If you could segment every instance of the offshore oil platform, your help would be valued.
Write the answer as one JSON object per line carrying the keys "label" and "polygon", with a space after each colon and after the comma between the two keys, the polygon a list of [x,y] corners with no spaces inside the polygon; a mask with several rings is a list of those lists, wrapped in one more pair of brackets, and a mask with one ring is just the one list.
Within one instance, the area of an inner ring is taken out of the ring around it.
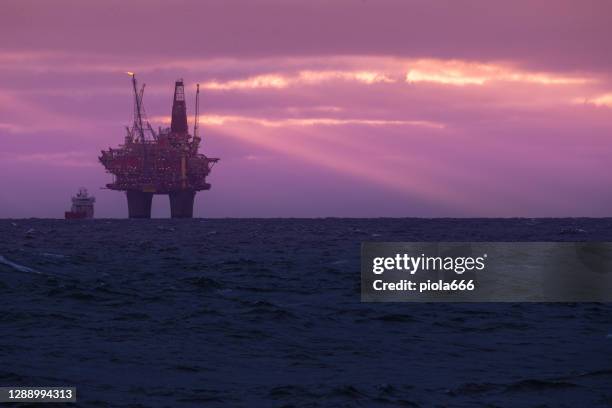
{"label": "offshore oil platform", "polygon": [[206,180],[218,158],[210,158],[198,152],[201,140],[198,134],[199,122],[199,83],[196,90],[195,117],[193,135],[189,134],[183,79],[176,80],[172,109],[171,124],[169,128],[154,130],[147,119],[143,104],[144,84],[139,90],[134,72],[127,72],[131,76],[134,95],[134,117],[132,125],[126,127],[127,132],[124,143],[117,148],[110,148],[101,152],[99,159],[109,173],[114,176],[113,182],[106,185],[107,188],[126,192],[129,218],[150,218],[152,198],[154,194],[169,195],[172,218],[192,218],[194,199],[197,191],[208,190],[212,187]]}

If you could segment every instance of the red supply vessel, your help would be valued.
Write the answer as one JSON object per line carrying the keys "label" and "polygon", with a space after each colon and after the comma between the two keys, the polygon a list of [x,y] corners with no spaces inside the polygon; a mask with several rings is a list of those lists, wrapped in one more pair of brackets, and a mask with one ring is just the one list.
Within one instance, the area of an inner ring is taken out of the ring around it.
{"label": "red supply vessel", "polygon": [[86,188],[81,187],[77,195],[72,197],[72,204],[71,211],[65,211],[65,219],[90,219],[94,217],[94,207],[95,197],[89,196]]}

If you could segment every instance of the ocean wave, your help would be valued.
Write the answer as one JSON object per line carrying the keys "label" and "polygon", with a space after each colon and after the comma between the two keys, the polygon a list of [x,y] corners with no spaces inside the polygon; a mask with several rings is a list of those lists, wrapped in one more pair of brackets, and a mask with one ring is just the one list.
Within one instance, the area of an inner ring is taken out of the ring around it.
{"label": "ocean wave", "polygon": [[19,272],[28,273],[40,274],[42,273],[38,271],[29,267],[13,262],[4,257],[5,256],[0,255],[0,264],[2,264],[7,266],[14,270]]}

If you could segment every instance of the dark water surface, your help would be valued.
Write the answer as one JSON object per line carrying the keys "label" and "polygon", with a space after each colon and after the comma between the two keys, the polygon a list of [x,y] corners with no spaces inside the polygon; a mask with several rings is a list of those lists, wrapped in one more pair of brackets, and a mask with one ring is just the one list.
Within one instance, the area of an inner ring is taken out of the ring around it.
{"label": "dark water surface", "polygon": [[81,407],[358,407],[501,406],[583,407],[612,405],[612,304],[360,304],[359,250],[361,241],[612,241],[612,219],[434,219],[228,220],[97,220],[93,221],[25,220],[0,220],[0,386],[75,385]]}

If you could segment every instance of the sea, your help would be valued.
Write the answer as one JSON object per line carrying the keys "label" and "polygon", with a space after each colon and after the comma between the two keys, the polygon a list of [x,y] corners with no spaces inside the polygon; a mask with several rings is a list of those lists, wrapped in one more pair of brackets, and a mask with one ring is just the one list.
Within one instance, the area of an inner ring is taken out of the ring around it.
{"label": "sea", "polygon": [[612,407],[612,304],[597,303],[361,303],[360,298],[360,245],[366,241],[612,241],[612,219],[357,219],[323,218],[319,219],[60,220],[38,219],[0,220],[0,386],[74,386],[77,390],[76,404],[47,404],[43,407],[507,407]]}

